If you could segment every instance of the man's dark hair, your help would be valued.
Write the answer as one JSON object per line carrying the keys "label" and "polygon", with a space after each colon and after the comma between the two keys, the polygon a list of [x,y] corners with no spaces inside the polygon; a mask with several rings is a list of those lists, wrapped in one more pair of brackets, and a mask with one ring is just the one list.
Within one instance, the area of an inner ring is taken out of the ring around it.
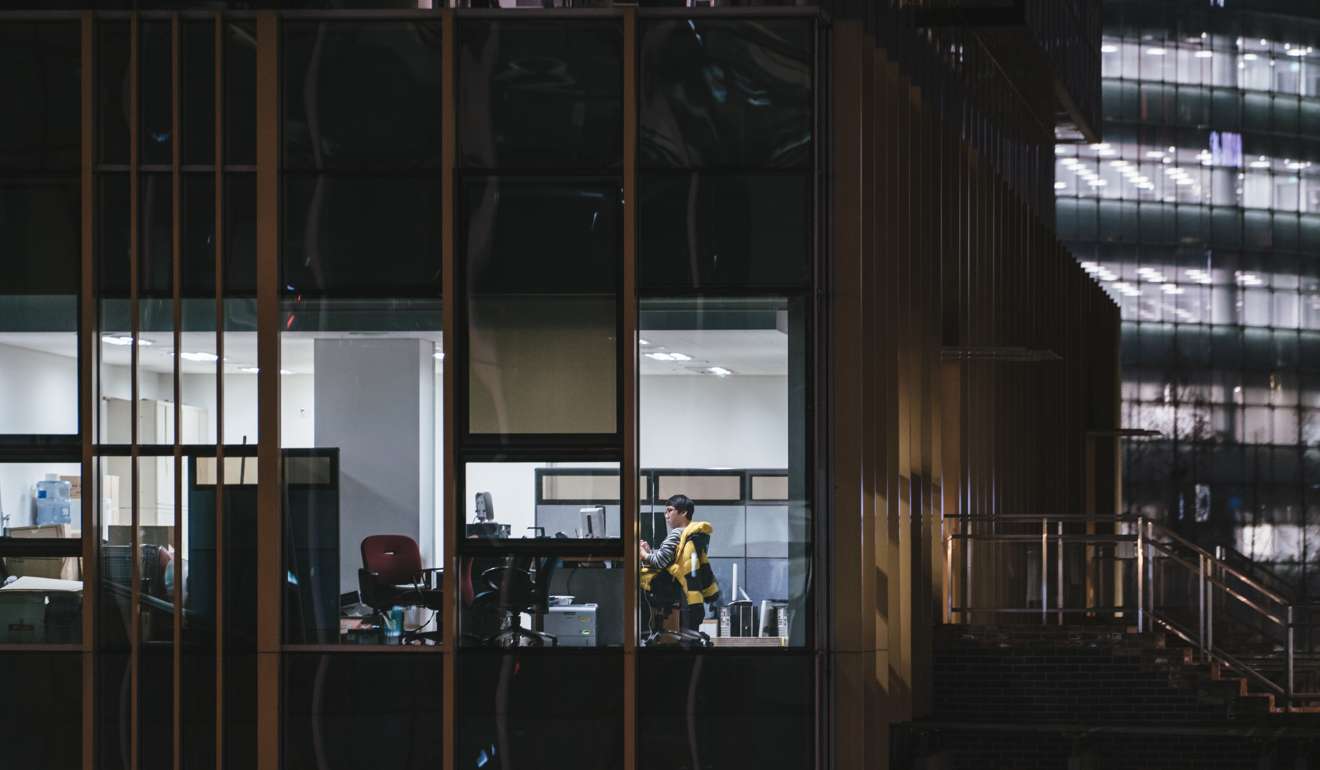
{"label": "man's dark hair", "polygon": [[673,507],[685,516],[690,521],[692,518],[695,508],[693,501],[685,495],[681,494],[671,496],[667,499],[666,504]]}

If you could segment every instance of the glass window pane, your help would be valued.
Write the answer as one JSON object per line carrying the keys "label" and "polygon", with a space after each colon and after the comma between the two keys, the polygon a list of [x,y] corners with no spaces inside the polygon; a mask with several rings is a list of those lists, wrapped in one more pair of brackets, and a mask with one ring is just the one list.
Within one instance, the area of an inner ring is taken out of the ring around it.
{"label": "glass window pane", "polygon": [[226,19],[224,23],[225,34],[224,67],[224,118],[225,164],[256,164],[256,26],[254,21]]}
{"label": "glass window pane", "polygon": [[[651,651],[638,656],[638,681],[644,683],[638,702],[638,766],[640,770],[670,770],[674,757],[690,758],[691,767],[751,767],[788,770],[811,767],[814,761],[815,695],[814,665],[811,656],[799,654],[777,656],[713,654],[694,651],[667,653]],[[756,737],[748,740],[729,740],[732,735]]]}
{"label": "glass window pane", "polygon": [[[443,665],[439,655],[328,655],[294,654],[283,658],[283,767],[287,770],[318,770],[387,767],[403,770],[421,770],[443,766],[442,726]],[[389,698],[380,698],[382,682],[392,682]]]}
{"label": "glass window pane", "polygon": [[76,169],[80,163],[80,32],[77,23],[25,23],[7,22],[0,26],[0,69],[16,75],[0,80],[0,103],[23,107],[9,110],[6,119],[0,123],[0,168],[32,170]]}
{"label": "glass window pane", "polygon": [[[657,570],[661,588],[649,590],[643,569],[643,625],[646,645],[696,644],[717,646],[801,646],[807,643],[810,534],[806,454],[806,302],[800,299],[674,300],[651,299],[641,303],[640,450],[642,469],[657,478],[657,496],[650,511],[642,512],[643,532],[654,549],[676,529],[690,537],[702,533],[716,583],[713,595],[687,593],[685,601],[675,601],[668,588],[670,569]],[[748,478],[775,477],[774,497],[759,496]],[[677,611],[686,611],[686,629],[711,637],[699,641],[670,627]],[[694,506],[689,517],[682,515],[683,497]]]}
{"label": "glass window pane", "polygon": [[458,133],[461,165],[484,168],[603,168],[620,166],[622,157],[622,29],[618,21],[505,21],[465,20],[458,25]]}
{"label": "glass window pane", "polygon": [[618,462],[505,462],[467,462],[462,488],[466,506],[461,536],[465,541],[476,538],[498,542],[528,538],[586,538],[595,540],[620,537],[620,478]]}
{"label": "glass window pane", "polygon": [[77,180],[51,179],[39,181],[8,182],[0,179],[0,254],[4,254],[6,277],[0,289],[0,434],[73,434],[77,432],[77,296],[79,275],[80,221],[79,186]]}
{"label": "glass window pane", "polygon": [[794,20],[749,20],[669,19],[643,22],[641,29],[639,154],[643,164],[670,167],[807,167],[812,162],[813,78],[813,27],[810,22]]}
{"label": "glass window pane", "polygon": [[97,57],[98,121],[98,163],[127,164],[129,160],[130,124],[129,116],[130,102],[130,76],[129,68],[131,39],[129,22],[99,22],[96,52]]}
{"label": "glass window pane", "polygon": [[285,176],[283,273],[286,294],[308,296],[371,297],[439,297],[441,292],[441,194],[439,177],[409,177],[310,175]]}
{"label": "glass window pane", "polygon": [[491,768],[540,767],[551,757],[555,766],[583,770],[612,770],[623,766],[623,654],[607,652],[553,653],[535,650],[518,652],[464,651],[458,668],[456,702],[462,705],[457,718],[457,768]]}
{"label": "glass window pane", "polygon": [[[0,462],[0,533],[10,537],[28,538],[79,537],[81,528],[82,495],[81,468],[78,462],[56,463],[24,463]],[[75,580],[81,579],[77,573],[75,560],[41,561],[43,571],[34,571],[36,563],[23,565],[20,569],[11,559],[6,565],[11,573]]]}
{"label": "glass window pane", "polygon": [[[23,703],[10,708],[7,717],[0,722],[0,741],[4,747],[6,763],[16,767],[36,767],[72,770],[82,765],[82,661],[78,653],[23,653],[0,655],[0,691],[23,697]],[[113,668],[113,661],[107,661],[107,667]]]}
{"label": "glass window pane", "polygon": [[461,193],[459,248],[466,281],[468,431],[473,434],[608,434],[618,432],[618,309],[620,233],[620,190],[617,180],[539,180],[486,178],[465,181]]}
{"label": "glass window pane", "polygon": [[184,164],[213,164],[215,148],[214,137],[215,107],[214,90],[214,21],[184,21],[182,24],[180,54],[181,65],[180,124],[181,157]]}
{"label": "glass window pane", "polygon": [[461,646],[473,648],[539,648],[569,651],[622,646],[624,617],[622,566],[616,556],[517,554],[493,552],[489,555],[460,557],[459,636]]}
{"label": "glass window pane", "polygon": [[639,284],[644,288],[729,286],[801,286],[810,282],[811,210],[810,178],[807,174],[770,175],[652,174],[642,174],[640,190]]}
{"label": "glass window pane", "polygon": [[[441,156],[441,36],[439,23],[372,23],[288,22],[284,28],[284,161],[287,167],[323,169],[439,167]],[[431,217],[439,219],[437,208]]]}
{"label": "glass window pane", "polygon": [[139,98],[140,120],[139,126],[140,162],[144,164],[169,164],[171,160],[172,123],[171,60],[171,24],[167,21],[145,21],[140,24],[139,53]]}

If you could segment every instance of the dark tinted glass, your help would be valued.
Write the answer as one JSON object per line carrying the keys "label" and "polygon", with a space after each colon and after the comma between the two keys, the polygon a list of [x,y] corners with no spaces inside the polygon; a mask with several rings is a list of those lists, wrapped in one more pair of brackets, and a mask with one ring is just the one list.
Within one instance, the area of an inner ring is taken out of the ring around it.
{"label": "dark tinted glass", "polygon": [[[96,752],[98,756],[97,766],[106,770],[130,770],[131,707],[129,655],[125,652],[99,653],[96,659],[95,674],[96,678],[95,709],[97,724]],[[61,707],[31,712],[43,716],[50,713],[68,713],[66,707]],[[82,730],[74,725],[64,732],[64,739],[82,735]],[[66,698],[61,698],[62,703],[73,702]]]}
{"label": "dark tinted glass", "polygon": [[325,175],[286,175],[283,266],[285,289],[289,294],[347,296],[437,297],[441,291],[441,191],[439,177],[344,177]]}
{"label": "dark tinted glass", "polygon": [[669,19],[649,21],[642,25],[639,153],[643,164],[672,167],[786,167],[804,167],[811,163],[812,115],[812,24],[804,20],[689,20]]}
{"label": "dark tinted glass", "polygon": [[11,105],[5,120],[0,121],[0,168],[33,170],[72,169],[79,165],[80,129],[79,77],[80,47],[79,29],[77,23],[7,23],[0,26],[0,68],[11,75],[0,80],[0,104]]}
{"label": "dark tinted glass", "polygon": [[[623,766],[623,656],[619,653],[544,650],[533,653],[463,652],[457,665],[457,767],[503,770],[526,767],[573,768],[577,770],[613,770]],[[676,754],[667,754],[671,764]]]}
{"label": "dark tinted glass", "polygon": [[646,651],[638,655],[638,766],[640,770],[671,770],[676,766],[694,768],[792,770],[814,766],[814,659],[805,654],[736,655],[690,651],[666,652]]}
{"label": "dark tinted glass", "polygon": [[810,282],[811,216],[810,178],[808,174],[762,175],[733,175],[654,173],[643,175],[640,184],[639,284],[644,288],[734,286],[803,286]]}
{"label": "dark tinted glass", "polygon": [[99,176],[97,184],[97,221],[98,239],[96,246],[96,263],[98,287],[100,296],[128,297],[130,278],[130,189],[128,173],[107,173]]}
{"label": "dark tinted glass", "polygon": [[0,721],[0,737],[5,765],[12,767],[39,767],[54,770],[73,770],[81,766],[82,708],[82,668],[79,654],[0,653],[0,692],[7,693],[10,701],[6,718]]}
{"label": "dark tinted glass", "polygon": [[130,25],[126,22],[106,22],[99,24],[96,55],[98,103],[97,120],[99,126],[98,163],[128,164],[129,158],[130,124],[129,116],[130,96],[129,60],[130,56]]}
{"label": "dark tinted glass", "polygon": [[622,28],[617,21],[495,21],[473,20],[460,23],[458,71],[460,164],[485,168],[575,167],[595,168],[619,166],[622,152]]}
{"label": "dark tinted glass", "polygon": [[255,175],[250,173],[227,173],[225,177],[224,234],[224,294],[229,297],[256,297],[256,184]]}
{"label": "dark tinted glass", "polygon": [[356,770],[381,767],[421,770],[443,766],[442,727],[443,666],[440,655],[295,654],[284,657],[283,753],[285,770]]}
{"label": "dark tinted glass", "polygon": [[474,434],[596,434],[617,432],[617,358],[620,188],[615,180],[540,180],[487,178],[468,180],[462,188],[460,245],[467,311],[469,431]]}
{"label": "dark tinted glass", "polygon": [[78,290],[80,234],[80,188],[77,179],[53,179],[44,180],[0,180],[0,253],[5,275],[0,282],[0,294],[76,294]]}
{"label": "dark tinted glass", "polygon": [[182,226],[181,237],[182,291],[185,298],[202,299],[206,298],[215,299],[215,258],[214,201],[215,179],[211,173],[184,174],[181,180],[181,208]]}
{"label": "dark tinted glass", "polygon": [[167,164],[171,162],[172,105],[171,90],[171,34],[170,23],[165,21],[146,21],[140,25],[139,105],[141,110],[140,137],[141,162],[145,164]]}
{"label": "dark tinted glass", "polygon": [[143,640],[139,664],[139,754],[142,768],[172,768],[173,734],[173,646],[169,639],[171,617],[165,607],[156,608],[144,603],[142,610],[145,624],[155,627],[166,635],[157,640]]}
{"label": "dark tinted glass", "polygon": [[256,164],[256,34],[254,21],[225,21],[224,81],[224,116],[225,164]]}
{"label": "dark tinted glass", "polygon": [[439,166],[441,154],[441,32],[436,23],[327,23],[289,23],[285,30],[285,164],[294,168],[399,168]]}
{"label": "dark tinted glass", "polygon": [[197,463],[206,461],[190,458],[185,461],[184,493],[188,502],[187,512],[182,520],[187,551],[184,555],[187,571],[184,597],[180,678],[183,766],[195,770],[214,768],[216,688],[215,580],[217,553],[214,498],[211,489],[197,484]]}
{"label": "dark tinted glass", "polygon": [[213,22],[183,22],[181,37],[180,137],[182,162],[188,164],[212,164],[214,160],[214,26]]}
{"label": "dark tinted glass", "polygon": [[139,257],[138,272],[140,296],[167,299],[172,298],[172,243],[171,176],[166,173],[144,173],[139,175],[139,188],[141,200],[138,211],[139,219]]}

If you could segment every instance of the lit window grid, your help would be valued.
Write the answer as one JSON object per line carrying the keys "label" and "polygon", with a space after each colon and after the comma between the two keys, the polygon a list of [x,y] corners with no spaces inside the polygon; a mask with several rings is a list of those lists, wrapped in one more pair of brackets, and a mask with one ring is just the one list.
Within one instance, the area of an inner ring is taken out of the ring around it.
{"label": "lit window grid", "polygon": [[1226,87],[1305,97],[1320,96],[1320,51],[1309,45],[1267,40],[1235,38],[1206,34],[1172,42],[1149,34],[1138,39],[1104,36],[1101,47],[1102,77],[1138,81]]}
{"label": "lit window grid", "polygon": [[1320,213],[1320,166],[1308,161],[1257,155],[1243,158],[1244,167],[1215,165],[1208,148],[1153,147],[1144,145],[1104,143],[1079,147],[1060,144],[1056,149],[1055,196],[1202,204],[1274,211]]}

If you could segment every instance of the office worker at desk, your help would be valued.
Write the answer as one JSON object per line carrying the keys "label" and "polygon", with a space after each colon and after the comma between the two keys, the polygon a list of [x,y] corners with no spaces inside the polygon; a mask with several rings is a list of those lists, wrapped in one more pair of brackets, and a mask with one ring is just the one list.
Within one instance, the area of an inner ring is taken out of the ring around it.
{"label": "office worker at desk", "polygon": [[682,614],[683,628],[696,631],[705,615],[705,603],[713,604],[719,600],[719,587],[707,557],[713,527],[709,522],[693,520],[695,505],[687,496],[678,493],[666,501],[665,517],[669,532],[659,547],[654,549],[644,540],[640,542],[644,589],[649,583],[648,574],[664,572],[674,579],[686,601]]}

